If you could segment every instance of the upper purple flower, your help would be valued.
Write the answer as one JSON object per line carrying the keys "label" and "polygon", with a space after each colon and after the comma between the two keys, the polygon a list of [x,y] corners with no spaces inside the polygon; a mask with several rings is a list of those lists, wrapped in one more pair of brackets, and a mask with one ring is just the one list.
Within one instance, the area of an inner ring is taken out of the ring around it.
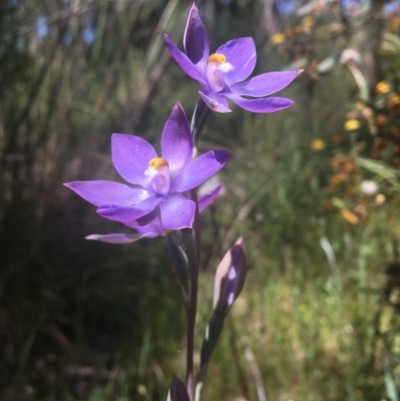
{"label": "upper purple flower", "polygon": [[[166,33],[164,37],[168,49],[179,66],[192,78],[200,82],[202,89],[199,93],[203,100],[212,110],[220,112],[230,112],[226,98],[230,99],[244,109],[252,112],[261,113],[274,112],[291,106],[294,102],[290,99],[278,97],[262,98],[278,91],[287,86],[302,70],[282,72],[273,72],[262,74],[250,79],[246,80],[253,71],[256,63],[256,51],[254,42],[252,38],[241,38],[232,40],[219,47],[216,52],[210,55],[209,43],[206,29],[199,15],[197,7],[193,4],[188,18],[184,36],[184,47],[186,54],[180,51]],[[248,96],[262,99],[248,99],[241,96]]]}
{"label": "upper purple flower", "polygon": [[[98,207],[97,214],[109,219],[122,222],[127,224],[148,215],[159,217],[162,228],[175,230],[192,227],[195,210],[195,203],[181,194],[195,188],[223,167],[232,154],[221,150],[210,151],[192,160],[193,150],[192,137],[185,114],[181,106],[176,104],[163,129],[161,140],[161,157],[157,157],[157,153],[149,143],[141,138],[133,135],[119,134],[112,134],[112,160],[117,171],[129,184],[125,184],[109,181],[80,181],[64,184],[86,200]],[[155,233],[159,230],[160,225],[156,224]]]}

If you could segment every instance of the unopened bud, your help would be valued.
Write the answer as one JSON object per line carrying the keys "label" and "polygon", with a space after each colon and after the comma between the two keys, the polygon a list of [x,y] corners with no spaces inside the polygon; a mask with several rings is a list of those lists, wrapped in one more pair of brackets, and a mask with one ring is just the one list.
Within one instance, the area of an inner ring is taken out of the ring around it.
{"label": "unopened bud", "polygon": [[214,286],[214,301],[213,306],[216,313],[224,315],[228,312],[234,301],[239,295],[243,287],[247,270],[247,266],[245,254],[243,248],[243,239],[241,236],[232,248],[227,252],[217,268]]}
{"label": "unopened bud", "polygon": [[174,375],[168,395],[167,401],[190,401],[186,388],[183,382],[175,375]]}

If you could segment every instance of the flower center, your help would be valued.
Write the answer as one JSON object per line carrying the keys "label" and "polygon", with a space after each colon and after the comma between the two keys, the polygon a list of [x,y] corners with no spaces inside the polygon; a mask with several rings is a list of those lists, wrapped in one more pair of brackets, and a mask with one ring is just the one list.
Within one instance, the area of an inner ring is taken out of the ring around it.
{"label": "flower center", "polygon": [[169,167],[167,160],[161,157],[157,157],[152,159],[149,161],[149,167],[153,169],[158,170],[162,167],[167,166]]}
{"label": "flower center", "polygon": [[223,54],[215,53],[209,56],[207,60],[207,64],[211,63],[212,62],[219,63],[217,64],[222,64],[226,62],[226,58]]}
{"label": "flower center", "polygon": [[224,73],[228,72],[233,68],[231,64],[226,61],[226,56],[222,54],[218,53],[214,53],[209,56],[207,60],[207,64],[206,71],[207,78],[211,91],[215,93],[221,92],[224,88],[225,84]]}
{"label": "flower center", "polygon": [[145,175],[149,177],[151,187],[155,193],[163,195],[167,194],[169,190],[171,181],[168,161],[161,157],[157,157],[149,160],[149,168],[145,171]]}

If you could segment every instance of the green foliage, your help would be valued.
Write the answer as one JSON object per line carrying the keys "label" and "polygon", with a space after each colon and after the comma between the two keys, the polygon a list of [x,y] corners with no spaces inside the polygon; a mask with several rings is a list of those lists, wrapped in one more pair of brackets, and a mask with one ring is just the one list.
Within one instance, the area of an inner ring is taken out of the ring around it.
{"label": "green foliage", "polygon": [[[397,312],[387,305],[383,295],[385,286],[384,264],[395,257],[398,248],[397,241],[392,248],[391,238],[398,238],[400,227],[394,218],[391,225],[389,216],[396,214],[396,205],[387,205],[384,210],[375,210],[367,221],[355,227],[343,220],[337,212],[329,212],[322,206],[325,195],[323,173],[327,174],[324,155],[299,146],[296,126],[279,123],[279,129],[272,127],[267,135],[258,127],[264,124],[258,117],[248,122],[248,132],[254,136],[236,155],[235,165],[228,173],[228,194],[222,204],[218,205],[221,243],[225,244],[240,231],[246,239],[246,249],[251,267],[246,284],[244,296],[238,300],[232,311],[234,315],[210,364],[209,375],[220,379],[206,384],[204,398],[229,399],[229,394],[241,394],[248,399],[256,399],[257,377],[252,366],[256,364],[262,378],[267,399],[375,399],[394,392],[399,384],[391,370],[397,366],[395,344],[399,321]],[[206,292],[212,284],[213,274],[206,274],[199,293]],[[306,176],[311,168],[319,179],[315,182],[307,180]],[[202,312],[200,326],[206,326],[206,313]],[[249,350],[256,356],[254,361],[245,357]],[[267,116],[266,121],[279,120],[277,116]],[[295,119],[296,111],[289,111],[290,119]],[[209,310],[210,299],[201,302]],[[231,199],[236,195],[236,203],[232,208]],[[333,258],[328,255],[327,249],[333,253]],[[321,239],[328,243],[323,248]]]}
{"label": "green foliage", "polygon": [[[113,2],[76,3],[77,9],[63,9],[61,2],[35,2],[35,4],[3,5],[4,13],[1,14],[1,35],[4,39],[0,49],[2,87],[0,101],[0,270],[1,298],[1,320],[0,397],[5,400],[34,396],[37,399],[56,397],[57,400],[68,396],[86,397],[96,385],[108,381],[112,373],[131,370],[129,387],[124,384],[127,395],[137,394],[136,386],[148,381],[153,368],[158,372],[157,386],[148,385],[149,396],[158,394],[169,386],[169,368],[160,373],[157,361],[171,350],[175,354],[182,313],[175,299],[180,296],[162,243],[145,241],[132,252],[127,248],[86,242],[83,237],[94,232],[104,232],[118,225],[102,226],[93,209],[78,201],[62,185],[63,182],[89,178],[113,178],[109,145],[111,132],[146,132],[147,138],[156,138],[161,127],[162,109],[155,118],[153,114],[143,117],[151,94],[165,66],[159,60],[164,50],[156,28],[164,14],[164,24],[158,27],[162,32],[182,12],[174,1],[118,4]],[[152,333],[147,357],[138,375],[141,341],[145,332]],[[83,33],[88,18],[97,26],[94,43],[85,43]],[[48,33],[43,37],[36,35],[36,17],[45,15],[48,23]],[[175,331],[164,330],[173,315],[177,320]],[[116,376],[117,395],[122,375]],[[162,107],[168,111],[174,100]],[[165,332],[162,338],[153,333]]]}

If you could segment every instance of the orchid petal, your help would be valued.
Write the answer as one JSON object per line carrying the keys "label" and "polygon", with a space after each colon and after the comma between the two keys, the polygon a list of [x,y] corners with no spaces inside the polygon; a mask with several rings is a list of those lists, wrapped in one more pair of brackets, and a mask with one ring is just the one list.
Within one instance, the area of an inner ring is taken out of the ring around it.
{"label": "orchid petal", "polygon": [[229,85],[245,80],[253,72],[256,62],[256,51],[254,42],[252,38],[248,37],[246,38],[240,38],[229,41],[217,49],[216,53],[223,54],[226,58],[226,62],[232,66],[231,70],[224,73],[225,81]]}
{"label": "orchid petal", "polygon": [[160,204],[161,218],[162,224],[165,229],[170,229],[177,230],[185,228],[192,228],[194,217],[196,205],[193,201],[186,198],[179,194],[174,194],[169,196]]}
{"label": "orchid petal", "polygon": [[199,91],[199,93],[201,97],[210,109],[217,112],[224,113],[231,112],[231,111],[225,98],[217,94],[210,92],[206,92]]}
{"label": "orchid petal", "polygon": [[168,161],[170,173],[172,179],[178,175],[181,171],[191,160],[193,151],[193,143],[190,128],[184,110],[178,102],[174,107],[164,127],[161,140],[161,151],[162,157]]}
{"label": "orchid petal", "polygon": [[291,106],[294,102],[290,99],[278,97],[274,97],[258,99],[244,99],[237,95],[227,95],[231,100],[244,109],[251,112],[260,113],[264,113],[275,112],[286,108]]}
{"label": "orchid petal", "polygon": [[296,70],[294,71],[276,72],[272,72],[259,75],[247,81],[233,85],[230,89],[235,94],[248,96],[259,97],[267,96],[280,90],[286,87],[289,83],[293,81],[296,77],[303,70]]}
{"label": "orchid petal", "polygon": [[187,24],[185,29],[183,42],[185,51],[189,59],[195,64],[202,60],[205,62],[209,54],[209,42],[207,32],[205,27],[199,15],[199,12],[195,4],[193,4],[188,17]]}
{"label": "orchid petal", "polygon": [[159,235],[164,235],[165,231],[162,226],[158,207],[150,213],[136,220],[130,221],[124,221],[123,224],[131,228],[135,229],[140,233],[151,232],[156,233]]}
{"label": "orchid petal", "polygon": [[145,237],[149,238],[153,238],[159,236],[159,234],[152,232],[148,232],[144,233],[135,233],[131,234],[117,233],[101,235],[102,234],[93,234],[84,238],[90,240],[95,240],[104,242],[108,243],[119,244],[123,244],[135,242]]}
{"label": "orchid petal", "polygon": [[144,173],[149,166],[149,161],[157,156],[156,152],[152,146],[146,141],[138,136],[123,134],[112,134],[112,158],[114,166],[120,175],[127,181],[134,184],[145,186],[149,178]]}
{"label": "orchid petal", "polygon": [[147,199],[140,203],[130,206],[106,205],[100,206],[97,210],[98,214],[103,217],[114,221],[118,221],[122,222],[135,220],[153,211],[162,200],[162,197],[153,196],[153,197]]}
{"label": "orchid petal", "polygon": [[172,41],[167,34],[164,34],[164,39],[167,47],[170,53],[180,67],[192,78],[198,81],[203,85],[206,86],[208,85],[202,73],[200,68],[193,64],[187,55],[180,51]]}
{"label": "orchid petal", "polygon": [[220,193],[221,189],[223,188],[223,184],[221,184],[206,194],[198,198],[198,204],[199,212],[201,212],[206,208],[212,203],[213,203]]}
{"label": "orchid petal", "polygon": [[132,221],[124,221],[123,224],[129,227],[137,229],[140,227],[147,226],[151,225],[153,222],[160,219],[159,214],[159,210],[156,209],[142,217]]}
{"label": "orchid petal", "polygon": [[112,181],[98,180],[93,181],[79,181],[63,184],[75,192],[87,201],[97,206],[101,206],[107,204],[112,204],[120,206],[128,206],[142,201],[152,195],[147,191],[142,188],[138,188]]}
{"label": "orchid petal", "polygon": [[215,151],[210,151],[192,160],[191,164],[185,168],[179,176],[175,179],[171,185],[170,192],[184,192],[196,187],[202,183],[211,176],[220,170],[224,166],[231,156],[231,153],[223,150],[213,150]]}

